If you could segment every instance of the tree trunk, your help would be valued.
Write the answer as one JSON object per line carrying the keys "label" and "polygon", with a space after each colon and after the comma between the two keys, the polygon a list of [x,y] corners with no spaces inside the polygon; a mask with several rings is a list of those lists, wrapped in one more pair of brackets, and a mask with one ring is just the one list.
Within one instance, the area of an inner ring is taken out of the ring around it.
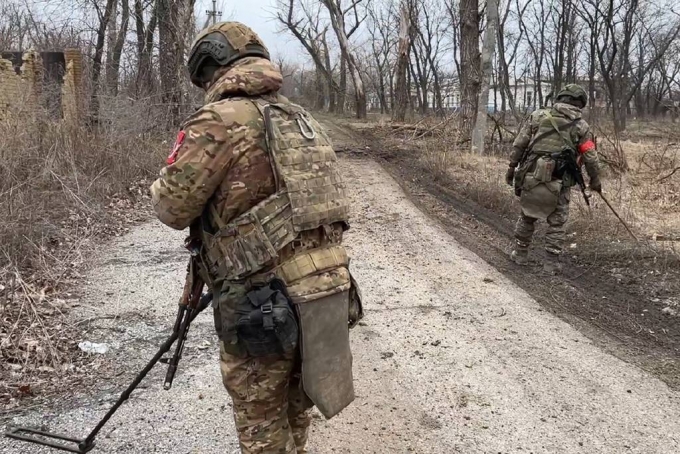
{"label": "tree trunk", "polygon": [[481,68],[481,63],[479,51],[479,31],[480,21],[478,0],[460,0],[461,37],[460,42],[461,66],[461,127],[462,139],[466,140],[470,138],[474,121],[473,118],[476,112],[481,83],[481,76],[479,72]]}
{"label": "tree trunk", "polygon": [[110,21],[112,14],[115,0],[107,0],[104,12],[100,17],[97,33],[97,38],[95,46],[95,52],[92,67],[92,77],[91,81],[92,89],[90,109],[91,120],[94,124],[98,122],[99,101],[98,97],[99,91],[99,82],[101,71],[107,27]]}
{"label": "tree trunk", "polygon": [[111,15],[107,29],[106,48],[106,53],[105,78],[104,85],[107,91],[107,94],[112,95],[110,88],[111,88],[113,76],[112,72],[113,60],[113,53],[117,40],[118,32],[117,28],[118,4],[118,0],[114,0]]}
{"label": "tree trunk", "polygon": [[338,93],[337,86],[333,78],[333,74],[329,49],[325,33],[321,37],[321,43],[323,47],[323,63],[325,67],[324,75],[327,83],[328,107],[329,112],[336,113],[337,106],[336,101],[338,97]]}
{"label": "tree trunk", "polygon": [[393,112],[392,121],[404,122],[408,105],[409,89],[407,82],[408,60],[409,60],[411,41],[410,27],[411,28],[410,8],[407,0],[403,0],[401,5],[398,41],[398,52],[396,68],[396,87],[395,87]]}
{"label": "tree trunk", "polygon": [[327,76],[327,88],[329,99],[329,112],[336,113],[338,109],[338,92],[336,86],[332,77],[332,72],[330,68],[330,56],[327,54],[328,72],[331,76]]}
{"label": "tree trunk", "polygon": [[338,101],[337,106],[337,113],[344,114],[345,110],[347,89],[347,75],[346,60],[343,55],[341,55],[340,70],[340,81],[338,93],[337,97]]}
{"label": "tree trunk", "polygon": [[480,93],[476,120],[472,135],[472,143],[471,152],[476,153],[483,154],[484,150],[484,139],[486,134],[487,118],[488,113],[487,110],[492,69],[492,63],[495,47],[495,42],[498,24],[498,0],[487,0],[487,24],[483,42],[480,71],[482,75],[482,84]]}
{"label": "tree trunk", "polygon": [[170,116],[169,120],[170,124],[174,124],[178,121],[181,98],[181,92],[179,80],[180,65],[183,57],[180,52],[181,47],[180,16],[180,2],[176,0],[158,0],[158,24],[159,46],[159,65],[162,95],[162,100],[168,107]]}
{"label": "tree trunk", "polygon": [[325,100],[324,77],[321,70],[317,68],[316,71],[315,78],[316,92],[315,109],[319,111],[323,110],[325,106]]}
{"label": "tree trunk", "polygon": [[116,96],[118,93],[120,69],[121,58],[124,44],[127,33],[130,14],[129,4],[129,0],[121,0],[122,13],[121,14],[121,25],[113,45],[113,48],[109,55],[111,60],[107,62],[107,85],[109,92],[112,96]]}
{"label": "tree trunk", "polygon": [[135,24],[135,32],[137,36],[137,61],[136,88],[138,97],[144,97],[148,96],[153,92],[154,82],[152,62],[152,56],[154,36],[157,23],[157,9],[155,4],[153,7],[149,23],[145,28],[144,21],[144,12],[141,0],[135,0],[134,6]]}

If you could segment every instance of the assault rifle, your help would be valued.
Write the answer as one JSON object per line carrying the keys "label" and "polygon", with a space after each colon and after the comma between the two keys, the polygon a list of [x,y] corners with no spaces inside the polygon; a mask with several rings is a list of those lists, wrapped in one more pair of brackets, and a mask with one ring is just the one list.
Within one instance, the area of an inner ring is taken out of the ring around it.
{"label": "assault rifle", "polygon": [[561,175],[566,174],[570,175],[578,185],[581,191],[587,205],[590,207],[590,199],[591,195],[586,186],[581,167],[577,160],[575,150],[566,147],[559,153],[555,153],[550,156],[557,162],[557,173]]}
{"label": "assault rifle", "polygon": [[[185,243],[191,254],[187,272],[187,276],[172,334],[167,339],[160,347],[158,351],[124,391],[111,408],[84,439],[80,439],[64,435],[56,434],[25,427],[19,427],[9,428],[5,435],[10,438],[50,447],[65,451],[82,454],[90,451],[95,447],[94,439],[107,422],[132,393],[151,370],[159,361],[168,364],[168,369],[164,382],[164,389],[170,389],[182,355],[191,322],[212,302],[212,293],[202,294],[204,282],[199,273],[199,250],[200,244],[195,237],[189,237]],[[173,356],[169,358],[162,358],[170,350],[174,342],[178,340]]]}

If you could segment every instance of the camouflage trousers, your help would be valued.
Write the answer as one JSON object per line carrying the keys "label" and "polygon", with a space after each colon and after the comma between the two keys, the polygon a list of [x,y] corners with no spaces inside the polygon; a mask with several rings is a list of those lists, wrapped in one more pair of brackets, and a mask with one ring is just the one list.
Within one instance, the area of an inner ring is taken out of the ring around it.
{"label": "camouflage trousers", "polygon": [[215,310],[215,320],[217,332],[220,337],[220,363],[223,382],[233,402],[233,412],[242,454],[297,454],[306,453],[306,445],[311,418],[310,413],[313,403],[301,388],[299,354],[277,355],[262,357],[250,357],[242,350],[229,343],[230,347],[225,349],[225,339],[228,343],[235,336],[233,304],[246,293],[245,287],[238,285],[229,285],[225,283],[222,289],[218,306]]}
{"label": "camouflage trousers", "polygon": [[[546,251],[556,255],[561,254],[566,234],[565,225],[568,219],[571,188],[563,188],[560,193],[557,205],[555,209],[546,219],[548,225],[546,233],[545,244]],[[528,249],[532,241],[535,228],[535,224],[538,219],[527,216],[523,213],[521,213],[515,228],[515,237],[517,244],[520,249]]]}
{"label": "camouflage trousers", "polygon": [[232,356],[221,349],[221,371],[224,384],[232,399],[235,424],[239,437],[241,452],[245,454],[264,453],[299,454],[308,452],[305,447],[311,420],[309,411],[313,404],[301,388],[297,362],[294,355],[284,356],[273,356],[257,358]]}

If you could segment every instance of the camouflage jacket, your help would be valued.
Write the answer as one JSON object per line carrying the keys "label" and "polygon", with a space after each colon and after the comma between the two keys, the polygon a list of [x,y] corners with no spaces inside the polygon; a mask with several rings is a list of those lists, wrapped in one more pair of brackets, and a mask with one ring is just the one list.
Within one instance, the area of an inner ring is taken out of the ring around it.
{"label": "camouflage jacket", "polygon": [[[564,139],[556,133],[549,134],[554,128],[548,119],[548,114],[563,125],[570,125],[564,131],[564,135],[570,138],[578,153],[580,162],[584,164],[591,181],[599,181],[599,160],[597,154],[593,135],[588,124],[582,117],[581,110],[569,104],[557,102],[552,108],[535,110],[531,115],[528,120],[519,132],[513,144],[513,151],[510,158],[510,166],[515,167],[522,159],[524,155],[528,153],[526,161],[530,166],[534,154],[542,152],[558,152],[564,147]],[[565,181],[568,186],[574,185],[574,181]]]}
{"label": "camouflage jacket", "polygon": [[[275,193],[277,189],[268,149],[264,121],[253,98],[260,98],[271,103],[290,104],[286,97],[276,94],[282,83],[282,75],[268,60],[254,57],[241,59],[226,71],[208,90],[204,105],[183,124],[168,164],[151,187],[153,208],[160,222],[179,230],[186,228],[200,217],[211,225],[202,224],[206,231],[217,232],[221,225],[229,223]],[[346,268],[347,254],[339,244],[342,240],[342,231],[337,232],[336,246],[326,251],[331,242],[322,231],[303,231],[295,246],[278,251],[278,259],[258,274],[249,276],[251,281],[258,279],[273,269],[295,269],[294,278],[284,278],[288,284],[291,297],[308,295],[312,298],[324,292],[348,286],[350,278]],[[217,245],[204,241],[204,260],[212,279],[222,279],[225,274],[219,271],[216,257],[222,254]],[[310,276],[314,268],[304,265],[311,260],[320,263],[337,263],[342,270],[320,276]],[[309,257],[305,250],[319,249],[314,257]],[[214,216],[220,216],[217,223]],[[207,238],[204,231],[203,240]]]}
{"label": "camouflage jacket", "polygon": [[173,150],[174,162],[169,157],[169,165],[161,170],[160,178],[151,186],[153,208],[158,218],[165,224],[176,229],[184,229],[202,214],[208,203],[213,204],[222,219],[228,222],[275,192],[275,182],[266,147],[264,123],[258,110],[246,97],[258,96],[271,97],[273,101],[284,99],[276,94],[282,84],[282,75],[268,60],[250,57],[239,61],[211,86],[205,97],[205,105],[191,116],[183,125]]}

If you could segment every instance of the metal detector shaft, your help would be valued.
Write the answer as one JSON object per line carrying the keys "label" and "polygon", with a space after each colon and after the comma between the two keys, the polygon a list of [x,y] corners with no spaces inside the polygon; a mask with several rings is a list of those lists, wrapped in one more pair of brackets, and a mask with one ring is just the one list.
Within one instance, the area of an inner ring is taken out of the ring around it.
{"label": "metal detector shaft", "polygon": [[613,207],[609,201],[605,197],[601,192],[598,192],[598,193],[602,199],[620,222],[631,236],[637,241],[640,241],[637,237],[632,231],[627,224],[621,217]]}
{"label": "metal detector shaft", "polygon": [[[168,352],[181,333],[176,328],[171,335],[160,347],[158,351],[123,392],[114,404],[85,439],[81,440],[70,437],[29,428],[19,427],[10,429],[5,435],[10,438],[44,445],[67,451],[79,453],[88,453],[94,446],[94,440],[102,428],[128,398],[164,354]],[[202,296],[197,307],[191,310],[189,322],[193,321],[210,303],[213,295],[209,293]],[[64,441],[77,443],[77,448],[59,443],[55,441]]]}

